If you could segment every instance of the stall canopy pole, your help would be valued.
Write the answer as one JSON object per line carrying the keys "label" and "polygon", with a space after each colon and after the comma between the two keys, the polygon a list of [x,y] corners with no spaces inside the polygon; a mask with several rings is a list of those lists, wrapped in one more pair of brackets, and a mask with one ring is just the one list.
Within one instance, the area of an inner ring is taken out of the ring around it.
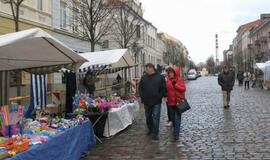
{"label": "stall canopy pole", "polygon": [[4,81],[3,76],[3,72],[0,72],[0,82],[1,80],[0,89],[0,105],[1,107],[4,103],[3,104],[4,94],[4,90],[3,85]]}
{"label": "stall canopy pole", "polygon": [[127,94],[127,82],[126,84],[127,80],[127,68],[125,68],[124,72],[125,76],[124,74],[125,78],[125,85],[124,83],[125,91],[125,97]]}
{"label": "stall canopy pole", "polygon": [[1,107],[2,105],[6,105],[9,104],[9,73],[8,71],[4,71],[0,73],[1,86],[0,87],[1,91],[0,98],[1,101],[0,102]]}

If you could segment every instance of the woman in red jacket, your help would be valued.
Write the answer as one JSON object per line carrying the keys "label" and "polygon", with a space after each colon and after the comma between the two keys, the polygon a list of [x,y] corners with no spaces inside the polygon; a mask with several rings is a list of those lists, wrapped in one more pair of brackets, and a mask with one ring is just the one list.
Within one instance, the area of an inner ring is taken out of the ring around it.
{"label": "woman in red jacket", "polygon": [[175,140],[179,140],[180,127],[181,123],[181,113],[178,113],[176,109],[176,103],[179,102],[183,101],[185,98],[185,93],[186,89],[185,84],[181,77],[180,76],[180,70],[178,67],[174,66],[167,69],[168,75],[168,80],[166,81],[167,95],[167,104],[169,109],[169,113],[173,123],[174,129],[174,136]]}

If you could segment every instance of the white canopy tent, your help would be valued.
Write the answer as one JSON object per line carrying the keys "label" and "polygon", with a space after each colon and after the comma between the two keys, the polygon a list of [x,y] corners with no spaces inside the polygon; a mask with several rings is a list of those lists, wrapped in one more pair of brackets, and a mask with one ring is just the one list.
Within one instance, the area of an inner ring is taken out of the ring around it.
{"label": "white canopy tent", "polygon": [[264,80],[270,81],[268,80],[270,80],[270,61],[268,61],[264,63],[256,63],[257,68],[259,68],[262,72],[263,70],[264,76]]}
{"label": "white canopy tent", "polygon": [[37,28],[27,30],[8,34],[0,36],[0,77],[1,81],[0,90],[1,91],[0,98],[2,104],[7,104],[9,96],[9,73],[6,71],[17,70],[25,70],[31,73],[36,73],[40,74],[51,73],[59,70],[59,68],[65,67],[71,69],[76,69],[82,64],[87,61],[85,59],[74,52],[67,46],[44,31],[38,28]]}
{"label": "white canopy tent", "polygon": [[80,54],[78,54],[89,61],[87,62],[86,62],[79,68],[82,70],[91,66],[98,65],[102,65],[111,66],[111,68],[126,68],[131,67],[135,65],[134,60],[133,62],[130,52],[127,50],[129,49],[117,49],[113,50],[104,51],[94,52],[89,52]]}
{"label": "white canopy tent", "polygon": [[[33,28],[35,29],[31,29],[19,32],[12,33],[0,36],[0,71],[16,70],[21,69],[29,69],[52,66],[65,65],[70,65],[70,64],[74,65],[79,66],[87,61],[77,54],[73,52],[70,48],[44,31],[38,28]],[[54,69],[55,72],[58,69]],[[53,70],[50,71],[53,72]]]}

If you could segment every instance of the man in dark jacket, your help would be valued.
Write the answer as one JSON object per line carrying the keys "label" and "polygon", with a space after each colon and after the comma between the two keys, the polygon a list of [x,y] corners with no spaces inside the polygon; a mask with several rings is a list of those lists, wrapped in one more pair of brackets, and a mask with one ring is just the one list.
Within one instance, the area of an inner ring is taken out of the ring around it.
{"label": "man in dark jacket", "polygon": [[231,107],[229,106],[230,100],[230,93],[233,89],[233,88],[235,81],[235,75],[231,72],[229,70],[227,66],[225,65],[223,68],[223,69],[222,73],[219,74],[218,79],[218,84],[221,86],[223,94],[223,99],[224,107],[225,109]]}
{"label": "man in dark jacket", "polygon": [[158,140],[159,138],[159,130],[160,116],[162,99],[165,94],[166,90],[166,86],[165,77],[160,74],[155,70],[154,65],[150,63],[146,65],[146,75],[144,75],[141,79],[139,86],[139,92],[143,105],[144,103],[145,109],[145,113],[147,126],[149,130],[148,135],[152,134],[153,138],[153,140]]}

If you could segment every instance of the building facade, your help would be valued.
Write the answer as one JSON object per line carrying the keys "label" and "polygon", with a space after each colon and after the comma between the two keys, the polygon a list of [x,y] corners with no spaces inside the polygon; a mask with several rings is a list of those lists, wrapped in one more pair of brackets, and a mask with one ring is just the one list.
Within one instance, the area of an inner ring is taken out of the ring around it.
{"label": "building facade", "polygon": [[234,64],[233,60],[234,62],[233,57],[233,45],[230,45],[228,50],[224,50],[223,53],[223,63],[228,66],[231,67],[235,66],[234,65]]}
{"label": "building facade", "polygon": [[239,70],[251,70],[253,69],[253,65],[252,54],[250,51],[250,42],[251,44],[250,35],[250,30],[258,26],[262,23],[262,20],[260,19],[257,20],[243,25],[242,25],[238,28],[236,37],[234,38],[233,43],[233,49],[232,47],[233,53],[233,61],[234,67]]}
{"label": "building facade", "polygon": [[249,49],[251,53],[253,56],[253,61],[254,63],[265,62],[269,60],[270,60],[270,23],[270,19],[264,19],[263,23],[250,31],[250,40]]}

